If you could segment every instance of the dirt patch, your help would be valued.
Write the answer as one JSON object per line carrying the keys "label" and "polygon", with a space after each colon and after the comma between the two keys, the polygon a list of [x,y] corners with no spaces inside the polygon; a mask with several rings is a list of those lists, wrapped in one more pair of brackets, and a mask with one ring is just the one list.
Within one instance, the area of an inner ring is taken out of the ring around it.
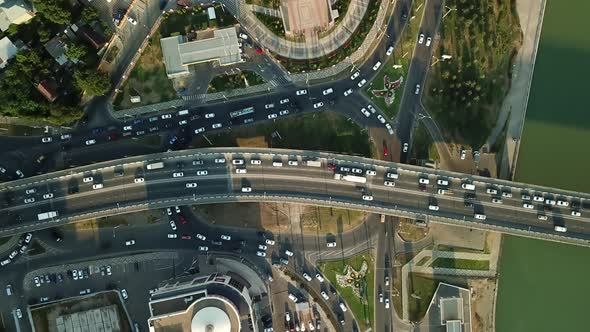
{"label": "dirt patch", "polygon": [[430,227],[433,232],[434,244],[439,245],[483,251],[485,246],[485,240],[486,232],[469,228],[437,224],[431,224]]}
{"label": "dirt patch", "polygon": [[294,227],[298,230],[302,230],[304,234],[322,234],[331,233],[335,234],[348,231],[362,223],[369,214],[356,211],[325,208],[284,203],[227,203],[225,204],[201,205],[193,206],[192,209],[213,224],[217,224],[226,226],[256,228],[279,233],[285,232]]}
{"label": "dirt patch", "polygon": [[494,320],[495,292],[497,285],[496,280],[486,279],[479,279],[475,280],[468,280],[468,286],[472,291],[471,295],[472,313],[472,332],[489,332],[494,331]]}
{"label": "dirt patch", "polygon": [[413,242],[418,241],[426,237],[429,231],[429,227],[422,227],[414,225],[413,220],[405,218],[400,218],[399,224],[398,233],[403,240],[407,242]]}
{"label": "dirt patch", "polygon": [[244,147],[263,148],[267,148],[269,147],[265,137],[263,136],[255,136],[257,137],[243,138],[236,138],[236,140],[238,147]]}

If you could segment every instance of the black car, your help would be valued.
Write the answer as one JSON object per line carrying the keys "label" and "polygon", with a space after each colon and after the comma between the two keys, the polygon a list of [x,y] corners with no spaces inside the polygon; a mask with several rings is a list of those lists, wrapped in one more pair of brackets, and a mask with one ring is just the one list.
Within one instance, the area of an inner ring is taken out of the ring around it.
{"label": "black car", "polygon": [[464,204],[465,207],[473,207],[473,203],[469,201],[465,201]]}

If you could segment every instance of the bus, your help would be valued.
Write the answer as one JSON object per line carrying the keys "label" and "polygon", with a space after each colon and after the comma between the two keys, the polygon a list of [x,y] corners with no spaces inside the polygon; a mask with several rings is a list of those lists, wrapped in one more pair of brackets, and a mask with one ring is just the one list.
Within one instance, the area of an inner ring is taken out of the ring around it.
{"label": "bus", "polygon": [[233,119],[240,117],[245,115],[254,113],[254,108],[252,107],[249,107],[235,111],[230,112],[230,118]]}

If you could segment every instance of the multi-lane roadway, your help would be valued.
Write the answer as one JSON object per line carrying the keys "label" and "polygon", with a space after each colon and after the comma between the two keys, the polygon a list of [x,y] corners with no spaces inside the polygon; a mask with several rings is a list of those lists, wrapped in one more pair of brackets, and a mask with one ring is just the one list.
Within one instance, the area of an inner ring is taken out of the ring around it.
{"label": "multi-lane roadway", "polygon": [[[54,226],[61,223],[96,217],[170,206],[235,201],[283,201],[348,208],[393,215],[411,217],[430,222],[446,223],[582,244],[586,244],[590,237],[588,223],[590,195],[537,186],[454,173],[357,157],[307,151],[227,148],[171,152],[102,163],[15,181],[0,185],[2,224],[1,235],[15,234]],[[344,175],[355,175],[363,179],[363,183],[334,179],[336,173]],[[38,220],[38,213],[57,211],[58,217]],[[148,165],[162,161],[163,167],[149,170]],[[308,165],[308,160],[317,160],[317,167]],[[557,232],[555,226],[565,227],[567,232]]]}

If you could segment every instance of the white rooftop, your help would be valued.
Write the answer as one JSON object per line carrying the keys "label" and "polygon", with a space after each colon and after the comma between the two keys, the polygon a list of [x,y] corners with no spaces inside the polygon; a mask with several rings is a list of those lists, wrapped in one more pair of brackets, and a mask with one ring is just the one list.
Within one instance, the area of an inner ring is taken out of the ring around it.
{"label": "white rooftop", "polygon": [[216,307],[205,307],[197,312],[194,316],[192,320],[191,329],[192,332],[231,332],[231,322],[229,317],[226,312]]}

